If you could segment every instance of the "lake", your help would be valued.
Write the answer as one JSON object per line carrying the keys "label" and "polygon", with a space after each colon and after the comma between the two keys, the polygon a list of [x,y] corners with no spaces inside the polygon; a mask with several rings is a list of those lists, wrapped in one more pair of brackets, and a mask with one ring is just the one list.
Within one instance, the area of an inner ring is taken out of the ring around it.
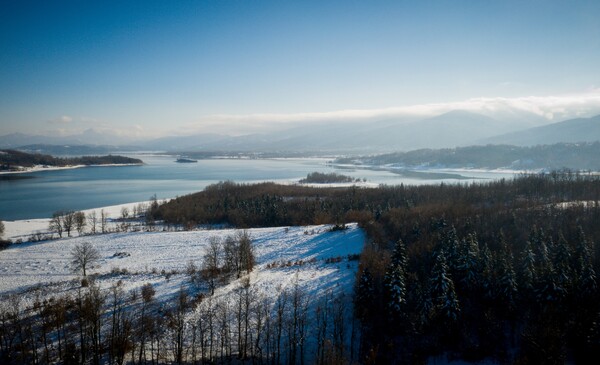
{"label": "lake", "polygon": [[140,166],[90,167],[75,169],[35,172],[0,178],[0,220],[11,220],[50,217],[53,212],[60,210],[80,210],[112,205],[149,200],[155,193],[158,199],[175,197],[199,191],[211,184],[226,180],[248,183],[265,181],[286,182],[296,182],[311,172],[335,172],[361,179],[366,178],[368,183],[383,184],[434,184],[478,181],[488,179],[511,178],[513,173],[483,172],[453,172],[472,178],[461,180],[406,177],[387,171],[376,171],[359,168],[347,168],[335,167],[328,164],[329,159],[210,159],[200,160],[196,163],[176,163],[174,156],[148,155],[128,155],[142,160],[146,163]]}

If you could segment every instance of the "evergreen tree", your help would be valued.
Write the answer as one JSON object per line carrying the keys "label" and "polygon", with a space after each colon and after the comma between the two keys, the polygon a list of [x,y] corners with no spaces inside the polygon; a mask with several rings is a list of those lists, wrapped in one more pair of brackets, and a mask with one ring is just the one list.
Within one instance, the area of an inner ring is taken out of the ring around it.
{"label": "evergreen tree", "polygon": [[590,245],[587,240],[581,226],[578,226],[577,241],[577,245],[575,253],[573,256],[573,266],[576,270],[577,274],[581,276],[587,263],[591,261],[591,249]]}
{"label": "evergreen tree", "polygon": [[434,309],[439,316],[452,322],[456,321],[460,313],[460,307],[457,295],[456,295],[454,283],[449,274],[444,251],[442,250],[437,253],[430,281],[430,293]]}
{"label": "evergreen tree", "polygon": [[386,289],[388,293],[388,306],[393,315],[400,315],[402,312],[402,307],[406,301],[406,286],[404,269],[400,265],[391,266],[386,275],[385,280]]}
{"label": "evergreen tree", "polygon": [[512,253],[505,239],[503,232],[501,231],[499,235],[499,242],[500,250],[496,256],[496,297],[511,307],[513,307],[515,303],[517,292],[517,287],[516,276],[512,265],[513,259]]}
{"label": "evergreen tree", "polygon": [[403,241],[400,239],[396,242],[394,249],[391,260],[392,261],[392,265],[400,265],[406,270],[408,263],[408,258],[406,250],[406,246]]}
{"label": "evergreen tree", "polygon": [[531,292],[534,288],[537,281],[537,278],[535,266],[536,264],[535,255],[533,252],[530,241],[527,241],[523,253],[522,260],[520,268],[520,287],[523,292],[527,293]]}
{"label": "evergreen tree", "polygon": [[355,301],[355,311],[357,316],[363,323],[369,319],[372,311],[374,299],[374,289],[373,278],[368,267],[365,267],[362,271],[356,288]]}
{"label": "evergreen tree", "polygon": [[558,241],[553,250],[553,262],[555,281],[561,292],[565,295],[567,294],[571,287],[572,276],[572,272],[570,264],[571,260],[571,255],[569,246],[561,232]]}
{"label": "evergreen tree", "polygon": [[403,243],[400,239],[396,244],[390,265],[385,276],[385,284],[388,300],[387,304],[392,314],[397,316],[401,314],[402,310],[402,306],[406,303],[407,292],[405,279],[406,265],[406,250]]}
{"label": "evergreen tree", "polygon": [[479,255],[480,253],[478,243],[475,234],[469,234],[464,242],[463,258],[461,260],[462,263],[460,269],[464,275],[461,282],[466,289],[471,290],[475,289],[479,283],[480,279],[480,271],[479,273],[480,266]]}
{"label": "evergreen tree", "polygon": [[451,274],[456,275],[458,272],[461,265],[460,264],[461,255],[460,252],[460,242],[457,235],[456,228],[452,225],[443,235],[441,244],[438,250],[442,249],[445,253],[446,262]]}
{"label": "evergreen tree", "polygon": [[597,290],[598,290],[596,274],[592,264],[588,260],[588,263],[583,264],[583,268],[582,273],[580,277],[578,288],[578,292],[581,298],[592,298],[597,296]]}
{"label": "evergreen tree", "polygon": [[496,297],[501,300],[501,302],[513,307],[515,304],[517,293],[517,287],[516,276],[511,263],[510,256],[504,255],[499,255],[498,257],[496,285]]}
{"label": "evergreen tree", "polygon": [[534,226],[532,231],[530,234],[530,238],[529,240],[532,244],[535,254],[537,265],[537,271],[540,275],[544,275],[547,270],[551,270],[551,265],[549,257],[548,248],[544,238],[543,230],[539,229],[539,230]]}
{"label": "evergreen tree", "polygon": [[493,299],[494,295],[494,275],[492,257],[491,251],[490,251],[488,246],[483,242],[479,257],[481,277],[481,286],[484,292],[485,296],[489,299]]}

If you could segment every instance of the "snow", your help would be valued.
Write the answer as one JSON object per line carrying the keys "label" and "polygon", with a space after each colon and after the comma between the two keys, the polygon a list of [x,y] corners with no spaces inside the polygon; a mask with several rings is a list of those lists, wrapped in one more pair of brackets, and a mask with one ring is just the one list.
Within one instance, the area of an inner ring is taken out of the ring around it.
{"label": "snow", "polygon": [[30,167],[14,166],[19,170],[4,171],[0,171],[0,175],[17,174],[36,172],[43,171],[48,171],[61,170],[82,168],[87,167],[106,167],[123,166],[140,165],[138,164],[95,164],[93,165],[79,165],[57,166],[37,165]]}
{"label": "snow", "polygon": [[[88,272],[97,275],[97,281],[102,288],[107,288],[116,281],[123,280],[126,290],[138,288],[147,283],[152,283],[156,290],[158,300],[171,299],[181,286],[189,285],[190,279],[185,273],[188,262],[193,261],[198,267],[211,237],[225,238],[236,233],[235,229],[172,232],[133,232],[86,236],[34,243],[15,244],[0,253],[0,296],[8,294],[19,294],[23,300],[23,305],[29,305],[38,295],[43,297],[75,290],[78,276],[71,271],[70,252],[75,245],[87,241],[100,251],[101,260]],[[266,297],[276,297],[278,292],[297,279],[300,286],[312,296],[330,289],[350,292],[353,285],[358,261],[347,261],[347,255],[361,253],[366,234],[355,224],[350,224],[346,230],[330,232],[330,226],[284,227],[253,229],[248,230],[254,245],[257,264],[250,276],[251,284],[262,290]],[[238,285],[235,281],[215,291],[215,297],[230,295]],[[339,263],[326,263],[325,259],[340,256],[345,257]],[[303,265],[269,265],[276,262],[298,262],[302,260]],[[124,268],[128,273],[122,274]]]}
{"label": "snow", "polygon": [[[15,241],[19,239],[23,241],[28,241],[30,236],[36,234],[48,235],[52,233],[49,229],[50,218],[42,218],[40,219],[30,219],[10,221],[3,221],[5,226],[5,231],[3,238]],[[110,220],[121,216],[121,209],[126,208],[131,212],[135,206],[142,204],[148,206],[151,202],[149,201],[142,202],[135,202],[85,210],[81,211],[87,215],[95,211],[97,216],[97,220],[99,221],[102,209],[109,218],[109,228],[112,228],[116,224]],[[169,200],[170,199],[158,200],[158,204]],[[70,233],[75,236],[76,236],[78,232],[74,231]],[[89,230],[89,226],[85,229]]]}
{"label": "snow", "polygon": [[577,207],[588,208],[592,208],[597,207],[600,202],[600,201],[596,201],[591,200],[587,201],[572,201],[564,202],[553,204],[547,205],[551,207],[553,206],[559,209],[567,209]]}
{"label": "snow", "polygon": [[314,187],[320,188],[321,187],[337,187],[335,188],[344,187],[348,187],[371,188],[375,188],[380,186],[380,184],[369,182],[348,182],[346,183],[298,183],[299,186]]}

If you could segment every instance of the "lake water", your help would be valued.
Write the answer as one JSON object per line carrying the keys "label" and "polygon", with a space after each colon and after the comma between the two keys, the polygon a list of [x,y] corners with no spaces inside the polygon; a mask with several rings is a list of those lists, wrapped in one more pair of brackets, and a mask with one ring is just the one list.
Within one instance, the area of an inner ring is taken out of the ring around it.
{"label": "lake water", "polygon": [[511,178],[514,174],[508,173],[472,172],[459,172],[473,179],[463,180],[450,179],[438,180],[407,178],[388,171],[375,171],[364,169],[344,169],[328,165],[326,159],[214,159],[200,160],[196,163],[176,163],[173,156],[131,155],[143,160],[145,164],[141,166],[93,167],[65,170],[43,171],[8,177],[0,175],[0,220],[11,220],[50,217],[53,212],[60,210],[79,210],[147,200],[155,194],[159,199],[170,198],[202,190],[205,186],[221,181],[228,180],[247,183],[265,181],[288,182],[297,181],[311,172],[335,172],[361,179],[365,178],[368,182],[378,184],[438,184],[443,181],[450,183],[475,181],[485,179]]}

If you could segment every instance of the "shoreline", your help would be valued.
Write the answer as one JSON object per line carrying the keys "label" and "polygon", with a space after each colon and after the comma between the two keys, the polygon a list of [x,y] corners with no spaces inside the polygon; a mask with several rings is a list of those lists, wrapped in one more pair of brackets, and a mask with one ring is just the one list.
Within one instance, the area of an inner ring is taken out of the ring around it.
{"label": "shoreline", "polygon": [[[15,240],[22,239],[25,243],[32,235],[39,234],[50,234],[49,225],[51,218],[36,218],[16,220],[3,220],[5,227],[5,231],[3,235],[3,239],[8,239],[14,242]],[[95,211],[98,218],[98,220],[103,209],[110,223],[114,225],[114,220],[119,218],[121,214],[121,209],[126,208],[130,211],[135,207],[139,205],[149,205],[152,201],[140,201],[108,206],[99,207],[82,210],[80,211],[87,215]],[[156,201],[161,204],[172,199],[160,199]],[[72,233],[72,237],[77,237],[78,235],[75,229]]]}
{"label": "shoreline", "polygon": [[23,174],[36,172],[51,171],[65,170],[82,168],[91,167],[109,167],[132,166],[141,166],[145,163],[132,163],[130,164],[103,164],[81,165],[55,166],[49,166],[45,167],[42,165],[36,165],[32,167],[21,167],[22,170],[12,171],[0,171],[0,175],[4,175]]}

